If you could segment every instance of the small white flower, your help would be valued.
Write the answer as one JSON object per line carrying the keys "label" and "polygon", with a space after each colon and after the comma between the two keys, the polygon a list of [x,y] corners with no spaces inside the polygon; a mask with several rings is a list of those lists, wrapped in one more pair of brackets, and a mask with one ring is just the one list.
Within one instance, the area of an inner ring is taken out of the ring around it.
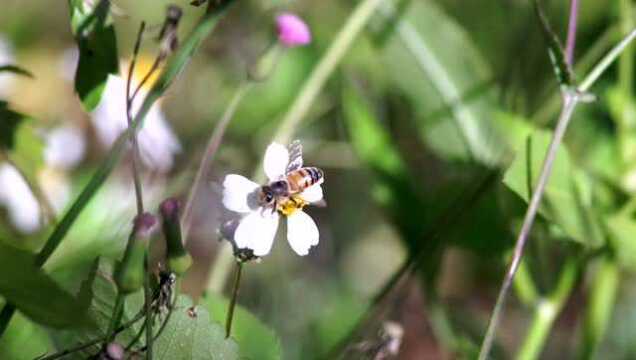
{"label": "small white flower", "polygon": [[[225,177],[223,184],[223,204],[227,209],[242,214],[233,237],[237,249],[251,249],[255,256],[265,256],[270,252],[279,222],[279,218],[283,215],[287,217],[287,238],[292,249],[299,255],[303,256],[308,254],[311,247],[317,245],[319,241],[319,231],[313,219],[302,210],[302,206],[294,207],[289,211],[283,212],[270,206],[263,206],[259,201],[260,185],[240,175],[230,174]],[[270,182],[277,181],[285,178],[290,158],[289,150],[279,143],[271,143],[266,151],[264,161],[264,170]],[[306,203],[315,203],[324,199],[320,181],[306,189],[296,196]]]}
{"label": "small white flower", "polygon": [[[150,109],[144,121],[143,126],[138,135],[141,159],[145,166],[161,172],[167,172],[172,168],[175,154],[180,152],[181,148],[179,141],[171,129],[165,116],[158,103],[155,103]],[[93,112],[91,117],[99,139],[103,145],[110,147],[119,135],[127,129],[128,125],[126,113],[126,97],[125,92],[126,80],[119,76],[110,75],[103,93],[101,102]],[[134,100],[132,108],[133,114],[138,111],[147,93],[143,87]]]}

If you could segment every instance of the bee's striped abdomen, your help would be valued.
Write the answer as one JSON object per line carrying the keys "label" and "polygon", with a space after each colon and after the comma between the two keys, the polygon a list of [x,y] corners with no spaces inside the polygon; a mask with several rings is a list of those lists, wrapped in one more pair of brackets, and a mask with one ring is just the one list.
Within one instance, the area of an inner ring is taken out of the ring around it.
{"label": "bee's striped abdomen", "polygon": [[314,167],[304,167],[291,172],[287,174],[287,180],[289,184],[290,189],[292,193],[298,193],[313,185],[322,181],[324,175],[323,171],[318,168]]}

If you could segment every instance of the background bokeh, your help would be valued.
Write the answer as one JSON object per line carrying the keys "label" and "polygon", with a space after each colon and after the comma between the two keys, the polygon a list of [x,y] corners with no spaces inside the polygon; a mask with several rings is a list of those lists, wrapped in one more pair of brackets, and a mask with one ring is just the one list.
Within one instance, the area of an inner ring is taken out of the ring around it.
{"label": "background bokeh", "polygon": [[[365,324],[348,356],[361,356],[355,344],[372,343],[387,320],[397,322],[405,331],[398,359],[473,358],[477,351],[525,209],[524,169],[514,170],[513,161],[525,158],[529,133],[539,143],[548,137],[559,112],[560,96],[542,33],[529,0],[416,0],[395,2],[399,20],[382,10],[374,15],[322,89],[293,136],[303,142],[305,163],[325,170],[325,207],[307,208],[320,230],[320,244],[302,259],[292,252],[281,228],[271,254],[245,270],[238,303],[275,333],[285,359],[321,358],[349,332],[371,301],[410,255],[423,259],[376,308],[381,314]],[[148,130],[143,174],[147,207],[152,210],[168,195],[186,199],[207,141],[237,88],[245,81],[247,68],[275,41],[274,16],[282,11],[293,11],[307,21],[314,35],[311,45],[286,50],[272,75],[247,93],[227,131],[195,202],[189,246],[196,263],[183,283],[183,290],[222,315],[224,308],[204,295],[230,289],[219,285],[232,268],[215,266],[217,256],[225,256],[217,231],[222,214],[219,187],[225,173],[252,174],[259,166],[265,149],[306,80],[339,33],[357,1],[238,1],[146,120]],[[636,133],[626,109],[634,110],[632,50],[627,52],[592,88],[599,101],[578,107],[565,140],[566,158],[555,172],[557,179],[531,237],[525,265],[541,298],[556,286],[566,259],[577,259],[577,277],[550,332],[541,359],[575,358],[583,346],[592,295],[612,294],[612,289],[593,291],[609,258],[616,266],[617,296],[603,308],[610,312],[608,325],[596,348],[599,359],[636,358],[635,268],[633,196],[636,189],[634,146]],[[12,109],[28,115],[46,154],[33,171],[55,213],[62,214],[97,169],[117,129],[111,114],[123,114],[123,83],[106,90],[97,111],[86,113],[72,86],[77,55],[66,3],[31,0],[2,0],[0,6],[0,63],[14,63],[34,74],[31,78],[0,72],[0,95]],[[45,268],[64,288],[75,290],[96,256],[115,260],[123,250],[135,207],[129,157],[125,157],[85,210]],[[579,79],[634,23],[630,0],[582,0],[574,64]],[[177,3],[185,10],[178,35],[185,37],[202,11],[184,1],[114,0],[114,19],[122,77],[126,72],[140,20],[151,28],[144,39],[139,68],[148,68],[157,51],[156,35],[168,3]],[[34,196],[7,168],[0,175],[0,241],[31,251],[39,250],[51,230]],[[523,284],[518,284],[507,305],[496,345],[496,358],[513,358],[535,320],[536,302],[524,302]],[[49,330],[19,315],[0,342],[0,358],[32,358],[56,347]],[[547,15],[558,36],[565,38],[569,1],[544,1]]]}

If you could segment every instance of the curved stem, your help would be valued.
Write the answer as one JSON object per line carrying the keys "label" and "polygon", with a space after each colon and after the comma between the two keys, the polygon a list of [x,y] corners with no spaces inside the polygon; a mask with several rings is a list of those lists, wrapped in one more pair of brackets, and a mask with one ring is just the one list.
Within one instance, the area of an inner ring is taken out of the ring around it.
{"label": "curved stem", "polygon": [[233,319],[234,311],[238,296],[241,278],[242,273],[243,263],[239,261],[236,262],[237,266],[236,275],[231,299],[229,305],[226,320],[226,338],[229,338],[231,334],[231,330]]}
{"label": "curved stem", "polygon": [[552,166],[575,107],[578,101],[576,95],[571,95],[565,94],[563,109],[543,163],[540,176],[525,215],[522,227],[516,241],[511,262],[508,270],[505,276],[494,308],[489,323],[482,345],[479,357],[480,360],[486,360],[491,349],[495,336],[495,332],[498,326],[500,317],[503,310],[506,298],[522,257],[525,246],[547,184],[552,170]]}

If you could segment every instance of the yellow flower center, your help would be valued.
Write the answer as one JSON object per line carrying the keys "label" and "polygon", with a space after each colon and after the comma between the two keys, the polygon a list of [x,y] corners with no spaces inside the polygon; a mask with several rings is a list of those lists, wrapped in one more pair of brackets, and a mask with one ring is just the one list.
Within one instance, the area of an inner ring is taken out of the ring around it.
{"label": "yellow flower center", "polygon": [[283,215],[288,216],[292,214],[297,210],[301,210],[308,204],[305,200],[298,196],[291,196],[285,201],[279,202],[277,207],[277,211]]}

